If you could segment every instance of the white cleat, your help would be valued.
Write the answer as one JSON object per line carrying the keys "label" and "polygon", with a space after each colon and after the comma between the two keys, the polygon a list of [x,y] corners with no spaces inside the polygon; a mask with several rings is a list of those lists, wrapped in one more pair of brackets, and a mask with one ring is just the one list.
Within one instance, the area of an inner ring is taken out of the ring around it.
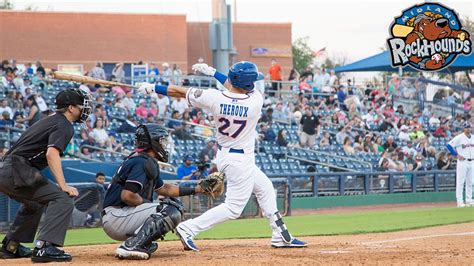
{"label": "white cleat", "polygon": [[147,260],[151,257],[150,256],[148,253],[141,251],[137,250],[133,250],[129,249],[123,245],[122,245],[118,247],[115,252],[116,255],[114,256],[120,259],[139,260]]}
{"label": "white cleat", "polygon": [[474,202],[468,202],[470,203],[466,203],[466,207],[474,207]]}
{"label": "white cleat", "polygon": [[462,203],[457,203],[457,207],[460,208],[466,207],[466,204]]}
{"label": "white cleat", "polygon": [[300,248],[307,247],[307,243],[303,241],[294,238],[289,242],[285,242],[282,240],[272,240],[271,245],[272,247],[277,248]]}

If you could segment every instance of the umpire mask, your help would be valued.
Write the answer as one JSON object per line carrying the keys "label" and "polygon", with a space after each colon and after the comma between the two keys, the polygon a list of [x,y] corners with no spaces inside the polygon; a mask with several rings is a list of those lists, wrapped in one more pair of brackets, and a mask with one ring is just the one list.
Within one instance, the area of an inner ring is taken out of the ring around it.
{"label": "umpire mask", "polygon": [[74,122],[84,123],[87,119],[91,113],[92,109],[92,104],[91,106],[92,99],[91,95],[87,92],[81,89],[75,88],[71,89],[67,89],[60,92],[56,95],[55,104],[56,102],[56,108],[59,109],[68,107],[70,105],[81,106],[81,113],[79,118]]}
{"label": "umpire mask", "polygon": [[168,144],[169,139],[169,134],[167,130],[162,126],[158,124],[142,124],[137,127],[136,134],[136,149],[142,149],[147,150],[152,149],[156,152],[156,160],[167,163],[169,159]]}

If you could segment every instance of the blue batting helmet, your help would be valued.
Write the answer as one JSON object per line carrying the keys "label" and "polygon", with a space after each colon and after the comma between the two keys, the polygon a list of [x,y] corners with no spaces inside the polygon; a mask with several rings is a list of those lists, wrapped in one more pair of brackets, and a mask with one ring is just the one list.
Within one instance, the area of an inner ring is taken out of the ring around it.
{"label": "blue batting helmet", "polygon": [[233,87],[239,88],[248,91],[252,91],[254,88],[254,81],[261,80],[265,77],[262,73],[258,72],[258,68],[254,63],[246,61],[242,61],[233,65],[229,70],[228,76],[229,80]]}

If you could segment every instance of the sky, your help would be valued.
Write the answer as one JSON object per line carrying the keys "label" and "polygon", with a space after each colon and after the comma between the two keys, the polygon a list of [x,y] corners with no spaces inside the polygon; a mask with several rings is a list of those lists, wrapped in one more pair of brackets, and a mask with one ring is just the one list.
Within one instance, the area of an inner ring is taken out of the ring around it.
{"label": "sky", "polygon": [[[378,53],[385,44],[389,34],[388,29],[395,16],[399,16],[402,10],[424,1],[408,1],[404,0],[392,1],[343,1],[339,0],[323,1],[299,0],[230,0],[226,2],[236,8],[236,22],[292,22],[292,39],[309,36],[309,44],[316,51],[324,47],[330,57],[346,57],[349,63]],[[132,13],[186,14],[188,21],[212,21],[212,0],[138,0],[134,1],[86,0],[82,1],[72,0],[9,0],[14,4],[14,8],[21,10],[31,6],[39,11],[111,12]],[[454,9],[462,17],[469,17],[474,20],[474,1],[439,1]]]}

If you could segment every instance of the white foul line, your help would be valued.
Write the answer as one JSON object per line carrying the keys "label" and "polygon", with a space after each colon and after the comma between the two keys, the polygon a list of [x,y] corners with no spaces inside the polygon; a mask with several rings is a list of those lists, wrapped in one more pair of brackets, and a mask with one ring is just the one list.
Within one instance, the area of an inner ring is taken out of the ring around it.
{"label": "white foul line", "polygon": [[414,240],[428,238],[432,238],[448,236],[459,236],[470,235],[474,235],[474,232],[465,232],[463,233],[441,234],[433,235],[417,236],[413,237],[401,238],[388,240],[378,241],[368,242],[364,242],[361,244],[366,245],[374,245],[386,243],[403,241]]}

